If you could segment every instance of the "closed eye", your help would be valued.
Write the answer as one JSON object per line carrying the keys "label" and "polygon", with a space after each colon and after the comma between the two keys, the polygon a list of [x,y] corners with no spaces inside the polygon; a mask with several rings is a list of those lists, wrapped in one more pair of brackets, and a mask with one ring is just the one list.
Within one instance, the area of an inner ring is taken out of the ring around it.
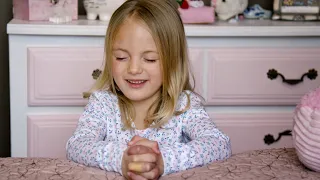
{"label": "closed eye", "polygon": [[145,59],[146,61],[152,63],[156,61],[158,59]]}
{"label": "closed eye", "polygon": [[116,61],[117,60],[121,61],[126,59],[127,58],[116,57]]}

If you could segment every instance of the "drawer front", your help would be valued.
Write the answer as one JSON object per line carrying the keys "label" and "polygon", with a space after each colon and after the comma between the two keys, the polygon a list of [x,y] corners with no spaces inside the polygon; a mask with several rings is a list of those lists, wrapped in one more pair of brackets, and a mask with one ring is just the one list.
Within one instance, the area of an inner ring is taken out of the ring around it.
{"label": "drawer front", "polygon": [[74,47],[59,47],[37,48],[31,47],[33,48],[28,48],[28,105],[83,105],[88,101],[83,98],[83,92],[88,91],[92,86],[95,80],[93,79],[92,74],[95,69],[101,69],[103,61],[104,48],[96,47],[98,48]]}
{"label": "drawer front", "polygon": [[[302,95],[315,88],[320,85],[320,77],[318,77],[320,69],[320,48],[215,48],[208,51],[209,60],[208,93],[207,103],[213,105],[294,105],[299,102]],[[289,83],[298,83],[294,85]],[[303,76],[306,72],[307,74]]]}
{"label": "drawer front", "polygon": [[[274,140],[278,138],[279,134],[283,132],[288,130],[292,130],[293,122],[293,117],[292,113],[239,113],[220,113],[208,112],[210,116],[216,124],[219,129],[220,129],[230,137],[232,149],[232,154],[253,150],[273,148],[289,148],[293,147],[292,140],[292,136],[289,135],[283,136],[276,142],[271,143],[268,144],[270,137],[273,136]],[[263,140],[266,138],[267,141]]]}
{"label": "drawer front", "polygon": [[[48,48],[28,48],[28,105],[33,106],[62,105],[76,105],[82,106],[86,104],[87,100],[83,96],[83,92],[88,91],[95,81],[92,75],[94,70],[98,69],[102,70],[103,56],[104,52],[103,48],[95,48],[69,47],[65,48],[59,47],[52,47]],[[193,71],[196,82],[196,86],[195,90],[203,96],[202,79],[203,58],[204,52],[197,49],[190,49],[190,66]]]}
{"label": "drawer front", "polygon": [[42,157],[61,158],[66,159],[66,144],[68,140],[72,135],[76,128],[80,115],[74,114],[70,114],[66,115],[32,115],[28,116],[27,129],[27,135],[28,133],[27,142],[27,157]]}
{"label": "drawer front", "polygon": [[[284,136],[280,138],[280,140],[269,145],[265,143],[264,138],[268,135],[272,135],[274,139],[277,139],[279,133],[287,130],[291,130],[293,122],[292,113],[218,113],[208,112],[210,117],[213,119],[219,129],[220,129],[229,136],[231,140],[232,150],[233,154],[251,150],[273,148],[280,148],[284,147],[288,148],[293,147],[292,142],[292,136]],[[67,141],[72,135],[77,125],[80,115],[76,114],[70,114],[66,115],[28,115],[27,132],[27,157],[39,157],[66,158],[66,149],[65,149]]]}

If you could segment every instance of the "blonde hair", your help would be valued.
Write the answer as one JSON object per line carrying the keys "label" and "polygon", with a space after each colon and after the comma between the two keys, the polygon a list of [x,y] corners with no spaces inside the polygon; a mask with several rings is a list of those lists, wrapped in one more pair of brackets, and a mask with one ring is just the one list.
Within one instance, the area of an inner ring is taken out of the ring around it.
{"label": "blonde hair", "polygon": [[108,26],[105,43],[105,64],[104,70],[98,78],[93,90],[108,90],[117,95],[123,122],[126,128],[131,128],[131,117],[135,117],[135,112],[132,104],[128,98],[124,96],[115,83],[112,76],[112,46],[119,29],[126,19],[131,18],[142,21],[149,29],[152,36],[155,42],[159,55],[163,77],[162,76],[163,82],[160,97],[153,103],[149,109],[145,120],[146,126],[148,126],[155,122],[154,127],[159,127],[167,122],[174,115],[179,115],[188,109],[190,105],[190,96],[186,93],[188,101],[186,107],[180,111],[176,111],[176,106],[180,94],[187,90],[193,91],[194,88],[191,86],[189,76],[190,74],[186,39],[184,29],[176,4],[176,0],[127,0],[113,13]]}

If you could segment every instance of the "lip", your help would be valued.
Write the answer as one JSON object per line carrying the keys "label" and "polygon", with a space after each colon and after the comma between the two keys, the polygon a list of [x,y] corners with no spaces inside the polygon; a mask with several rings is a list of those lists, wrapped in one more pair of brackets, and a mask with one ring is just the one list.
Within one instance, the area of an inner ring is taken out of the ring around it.
{"label": "lip", "polygon": [[[144,86],[148,80],[134,79],[135,80],[131,79],[126,79],[126,81],[129,86],[130,87],[134,89],[138,89],[144,87]],[[132,83],[129,81],[142,81],[142,83]]]}

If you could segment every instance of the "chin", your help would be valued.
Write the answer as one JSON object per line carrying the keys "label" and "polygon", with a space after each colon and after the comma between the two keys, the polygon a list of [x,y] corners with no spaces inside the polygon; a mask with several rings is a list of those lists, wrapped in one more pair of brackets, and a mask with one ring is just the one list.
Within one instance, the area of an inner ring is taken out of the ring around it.
{"label": "chin", "polygon": [[145,91],[138,92],[134,92],[131,90],[124,90],[126,91],[122,91],[125,96],[129,99],[133,101],[140,101],[146,99],[148,97],[147,93],[143,92]]}
{"label": "chin", "polygon": [[142,101],[148,99],[148,96],[143,95],[139,95],[133,94],[135,95],[131,94],[125,94],[126,97],[130,100],[136,102]]}

